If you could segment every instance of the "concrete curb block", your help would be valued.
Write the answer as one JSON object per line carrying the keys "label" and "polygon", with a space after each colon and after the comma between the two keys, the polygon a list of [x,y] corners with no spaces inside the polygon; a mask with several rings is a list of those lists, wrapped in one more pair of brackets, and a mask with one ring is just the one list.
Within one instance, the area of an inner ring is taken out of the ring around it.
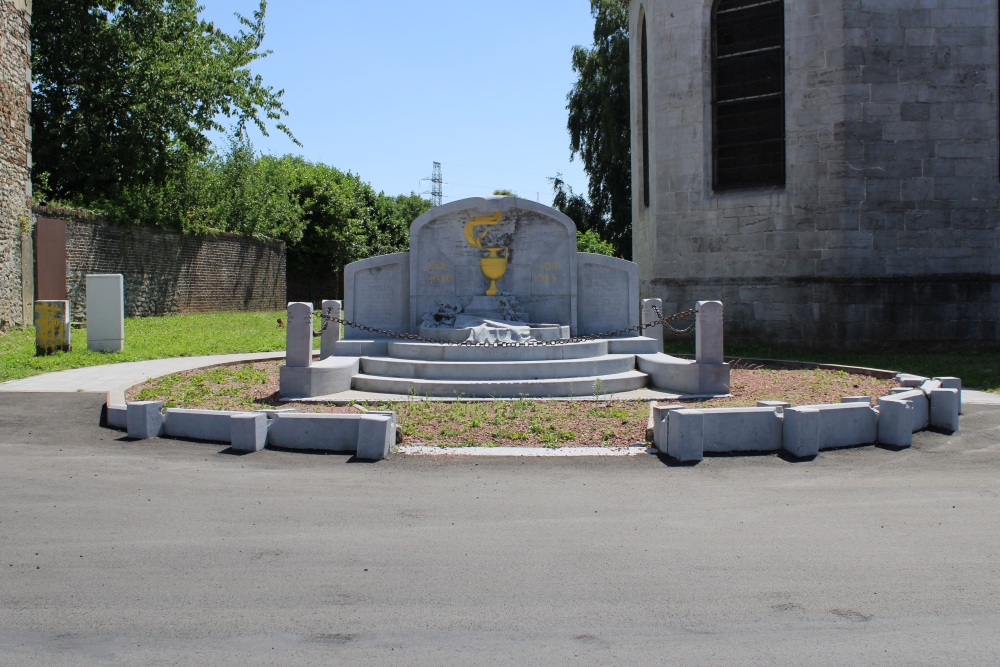
{"label": "concrete curb block", "polygon": [[944,381],[961,386],[958,378],[926,378],[900,374],[898,379],[907,384],[892,394],[878,399],[878,409],[873,409],[866,397],[844,397],[841,403],[791,407],[776,401],[762,401],[763,406],[747,408],[686,409],[675,406],[653,407],[651,417],[654,447],[676,460],[689,463],[701,461],[705,452],[726,453],[745,451],[770,451],[782,449],[792,456],[803,458],[815,457],[821,450],[875,444],[901,448],[912,446],[912,433],[931,427],[953,432],[958,430],[961,389],[943,387]]}
{"label": "concrete curb block", "polygon": [[396,415],[391,412],[360,414],[311,414],[279,412],[243,412],[172,408],[164,409],[158,400],[106,406],[106,423],[109,428],[126,429],[129,437],[139,440],[160,436],[224,443],[239,451],[256,452],[268,446],[307,450],[319,450],[355,453],[358,459],[374,461],[384,459],[396,443]]}

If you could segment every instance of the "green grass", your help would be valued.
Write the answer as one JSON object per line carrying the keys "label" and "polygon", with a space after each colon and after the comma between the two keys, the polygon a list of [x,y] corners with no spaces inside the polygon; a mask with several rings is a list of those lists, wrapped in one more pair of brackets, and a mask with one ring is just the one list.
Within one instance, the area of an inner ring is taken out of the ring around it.
{"label": "green grass", "polygon": [[[726,357],[774,359],[808,361],[885,369],[917,374],[928,377],[941,376],[953,376],[961,378],[963,387],[1000,393],[1000,351],[994,350],[957,351],[952,353],[899,351],[845,352],[806,350],[776,349],[763,346],[727,346],[725,350]],[[666,352],[673,354],[694,353],[694,347],[691,341],[666,341]]]}
{"label": "green grass", "polygon": [[[277,326],[277,318],[287,316],[281,311],[269,312],[237,312],[183,315],[148,318],[125,319],[125,350],[121,353],[90,352],[87,348],[87,328],[71,330],[72,351],[41,357],[35,357],[34,328],[14,330],[0,336],[0,382],[54,371],[98,365],[163,358],[238,353],[280,351],[285,349],[285,329]],[[318,346],[318,338],[313,342]]]}

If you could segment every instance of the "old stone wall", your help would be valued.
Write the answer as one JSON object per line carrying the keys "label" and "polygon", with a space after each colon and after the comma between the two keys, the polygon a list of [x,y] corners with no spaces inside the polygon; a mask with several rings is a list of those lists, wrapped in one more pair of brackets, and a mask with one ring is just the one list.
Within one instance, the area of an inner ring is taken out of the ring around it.
{"label": "old stone wall", "polygon": [[0,0],[0,331],[9,326],[23,324],[21,243],[22,229],[30,224],[26,208],[29,195],[30,170],[30,126],[28,118],[30,99],[30,52],[29,37],[30,5],[21,0]]}
{"label": "old stone wall", "polygon": [[[152,228],[115,226],[96,219],[78,218],[67,219],[67,293],[72,305],[73,320],[83,320],[86,312],[86,274],[121,273],[124,279],[126,317],[140,317],[180,313],[280,310],[286,307],[286,268],[284,243],[280,241],[264,241],[229,235],[197,237]],[[35,209],[39,216],[54,217],[51,210]]]}
{"label": "old stone wall", "polygon": [[[1000,175],[998,171],[998,2],[887,0],[785,1],[785,69],[786,182],[783,188],[712,192],[711,1],[631,0],[633,36],[644,12],[649,32],[651,206],[634,197],[635,259],[640,266],[641,295],[685,307],[699,298],[726,301],[726,334],[730,341],[847,348],[906,343],[991,343],[1000,335],[1000,272],[996,221],[1000,220]],[[633,101],[633,192],[639,190],[639,110]],[[632,87],[636,91],[638,59],[633,45]]]}

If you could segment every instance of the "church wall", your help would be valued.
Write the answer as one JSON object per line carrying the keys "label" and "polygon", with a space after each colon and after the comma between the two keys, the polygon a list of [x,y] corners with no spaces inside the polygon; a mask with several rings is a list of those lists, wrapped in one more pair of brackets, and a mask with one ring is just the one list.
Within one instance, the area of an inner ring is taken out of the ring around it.
{"label": "church wall", "polygon": [[26,230],[30,221],[27,207],[30,177],[30,128],[28,117],[30,98],[30,56],[28,36],[30,4],[22,0],[0,0],[0,331],[10,326],[23,324],[25,319],[22,304],[22,230]]}
{"label": "church wall", "polygon": [[[815,0],[785,2],[786,184],[781,188],[713,193],[711,177],[711,3],[647,0],[641,4],[649,20],[652,195],[648,209],[634,196],[635,248],[643,297],[662,297],[667,307],[681,309],[700,299],[721,299],[727,304],[726,334],[730,341],[800,346],[866,347],[881,344],[996,340],[999,296],[996,226],[1000,197],[997,155],[997,4],[945,3],[947,7],[909,1]],[[642,129],[633,125],[633,192],[639,193],[636,155]],[[632,34],[636,36],[639,3],[632,0]],[[633,91],[637,90],[637,60],[633,57]]]}

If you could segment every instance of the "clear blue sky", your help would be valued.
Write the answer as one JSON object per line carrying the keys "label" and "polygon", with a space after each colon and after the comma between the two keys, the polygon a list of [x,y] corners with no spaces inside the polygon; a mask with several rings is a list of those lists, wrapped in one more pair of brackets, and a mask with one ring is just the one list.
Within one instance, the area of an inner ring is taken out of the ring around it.
{"label": "clear blue sky", "polygon": [[[571,66],[571,47],[592,43],[593,21],[588,0],[507,0],[503,3],[462,0],[360,2],[272,0],[267,6],[265,47],[274,52],[254,67],[269,85],[286,91],[282,101],[290,114],[286,121],[303,146],[298,148],[279,132],[252,138],[258,151],[280,155],[290,152],[352,172],[388,195],[429,191],[433,161],[442,162],[445,202],[485,194],[502,187],[550,205],[552,197],[548,177],[560,172],[576,192],[586,193],[587,182],[578,158],[571,162],[566,121],[566,97],[575,79]],[[239,27],[233,12],[251,16],[256,0],[203,0],[203,17],[231,33]]]}

